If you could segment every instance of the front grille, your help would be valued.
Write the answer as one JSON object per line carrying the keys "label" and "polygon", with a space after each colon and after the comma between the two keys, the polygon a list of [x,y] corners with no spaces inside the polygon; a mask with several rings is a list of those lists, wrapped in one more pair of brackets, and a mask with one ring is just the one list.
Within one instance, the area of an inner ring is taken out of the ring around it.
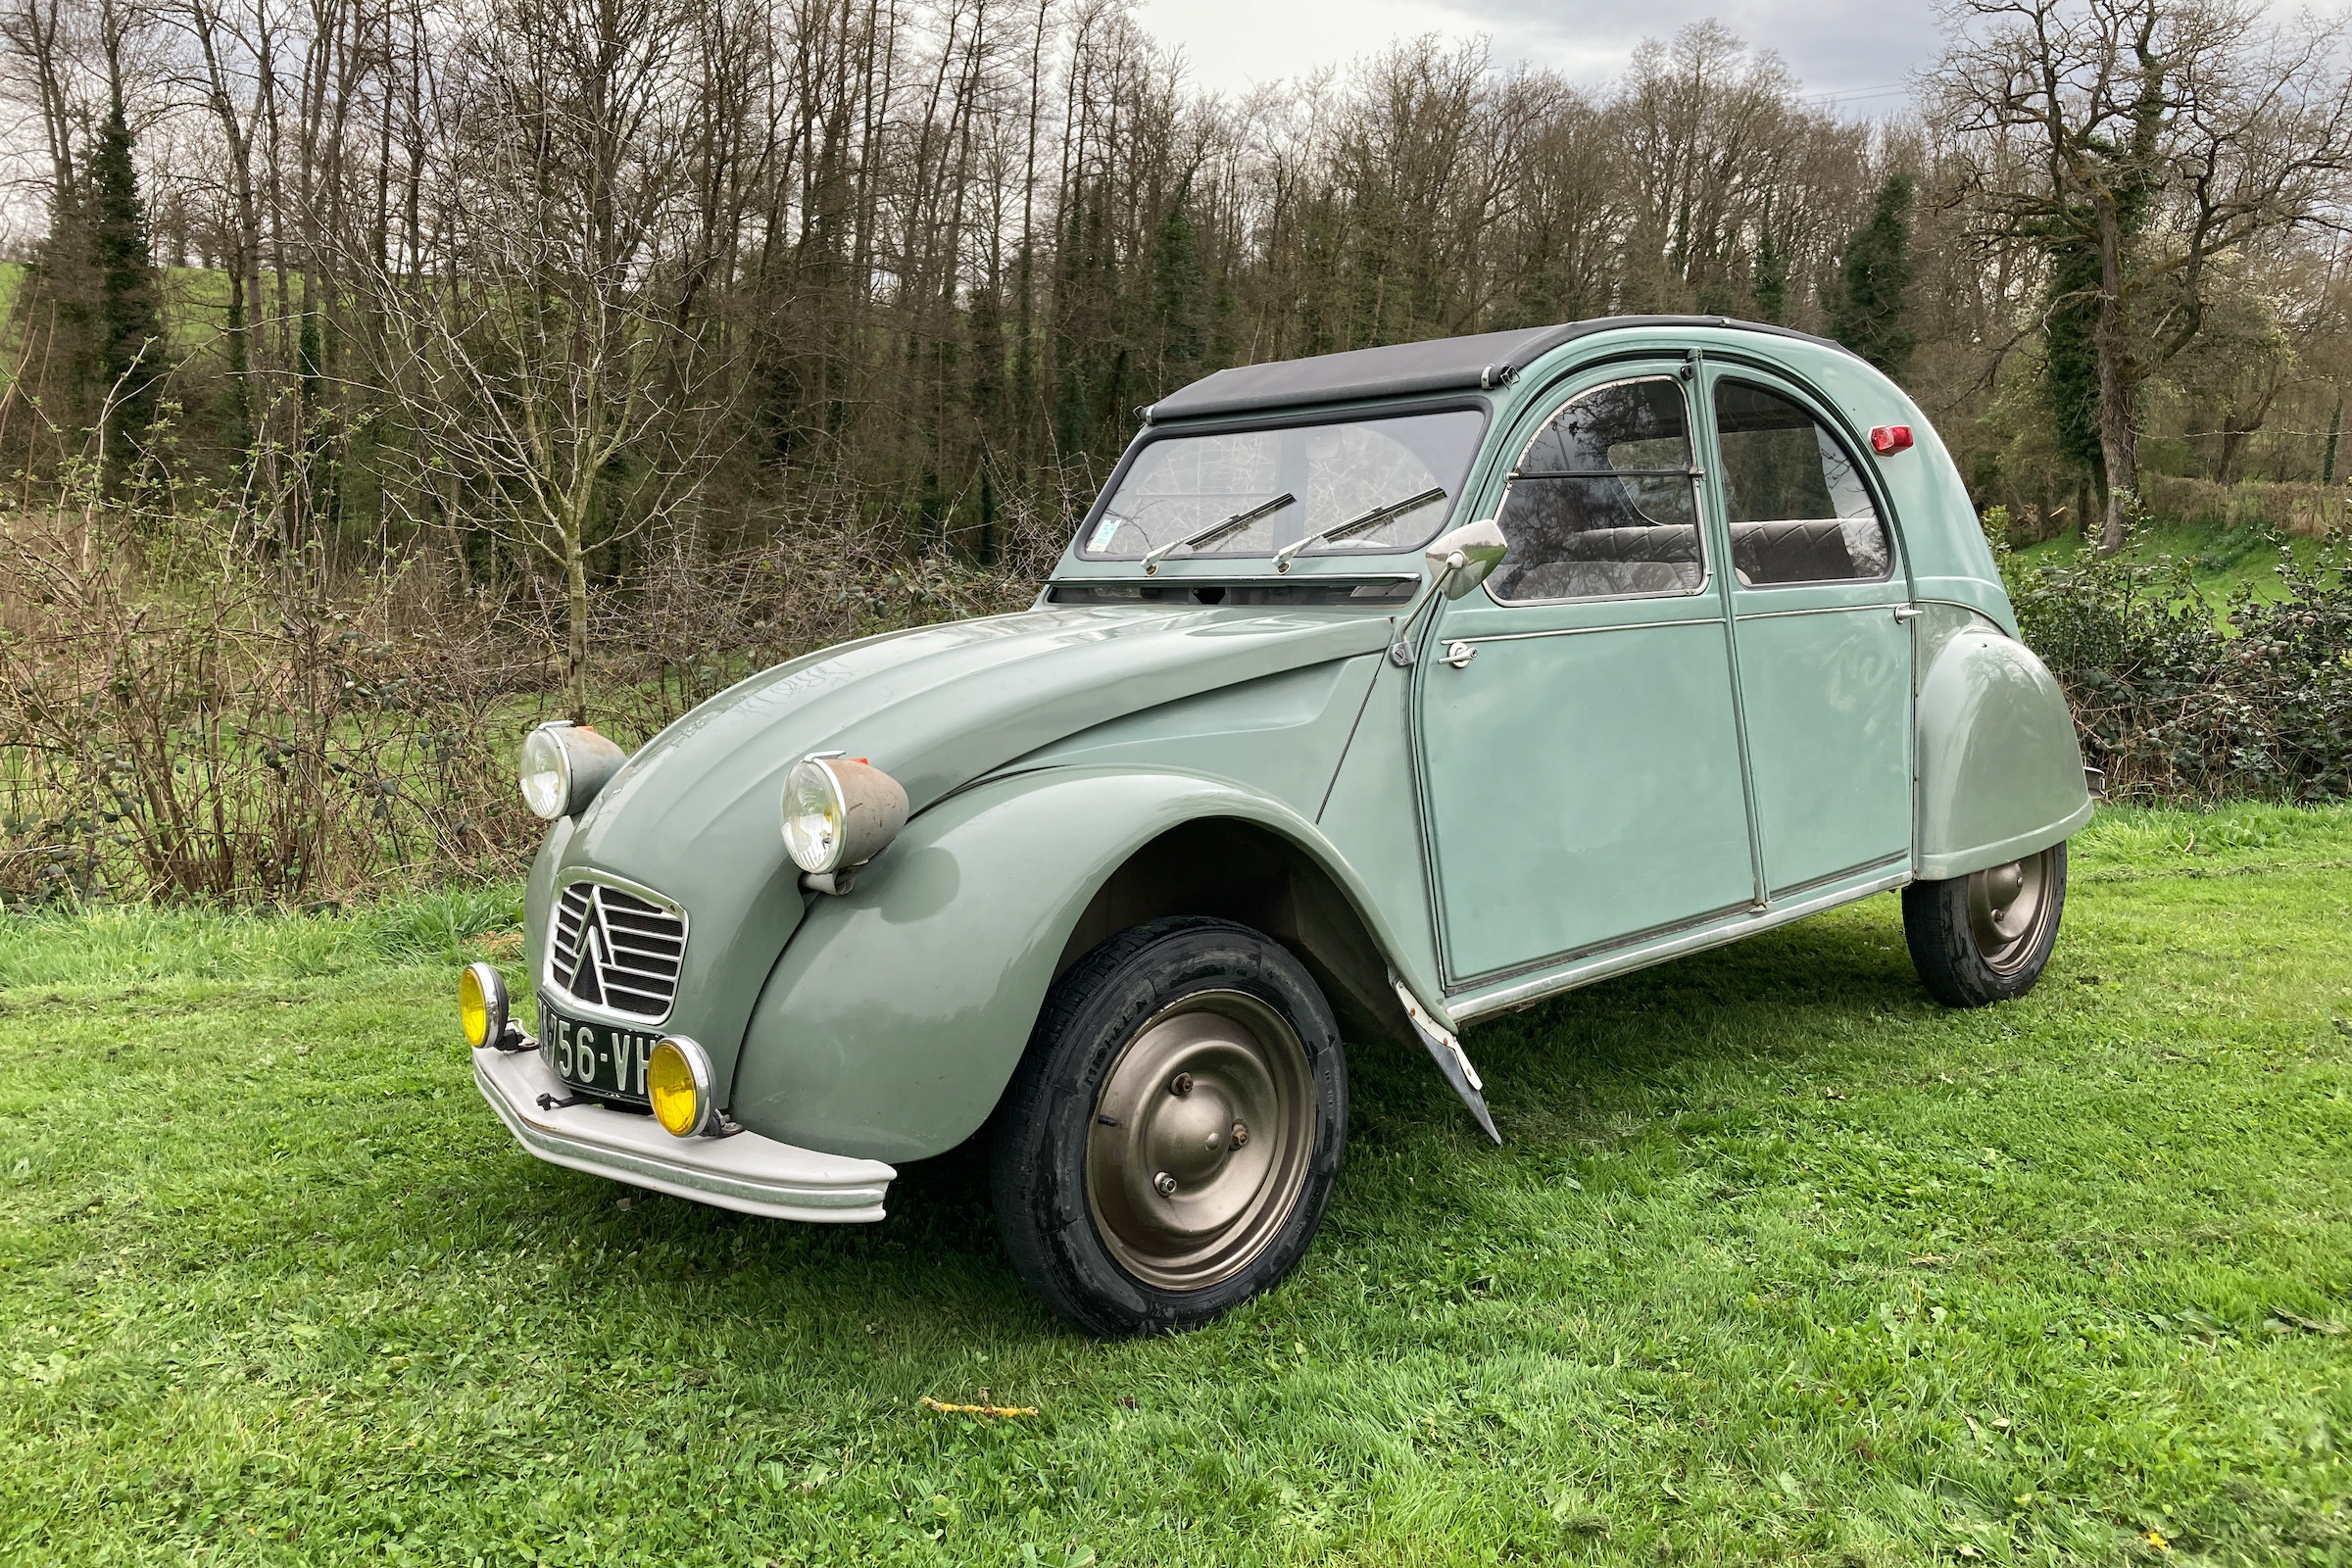
{"label": "front grille", "polygon": [[550,979],[552,986],[580,1004],[656,1021],[667,1015],[676,994],[687,929],[681,914],[644,898],[601,882],[577,881],[564,888],[558,904],[550,944]]}

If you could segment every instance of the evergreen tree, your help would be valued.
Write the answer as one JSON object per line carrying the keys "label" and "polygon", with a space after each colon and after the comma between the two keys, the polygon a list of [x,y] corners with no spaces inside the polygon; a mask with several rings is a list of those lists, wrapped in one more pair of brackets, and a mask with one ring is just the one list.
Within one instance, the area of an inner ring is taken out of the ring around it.
{"label": "evergreen tree", "polygon": [[2098,410],[2099,388],[2095,339],[2101,264],[2095,247],[2060,239],[2049,244],[2050,270],[2045,292],[2043,395],[2060,454],[2078,466],[2105,494],[2106,478]]}
{"label": "evergreen tree", "polygon": [[1870,218],[1849,238],[1843,259],[1841,287],[1831,311],[1833,335],[1886,374],[1901,378],[1916,345],[1916,336],[1909,323],[1906,296],[1910,279],[1908,219],[1914,196],[1914,182],[1908,174],[1890,174],[1878,191]]}
{"label": "evergreen tree", "polygon": [[1190,179],[1178,188],[1154,233],[1152,260],[1152,312],[1159,341],[1159,394],[1163,395],[1196,378],[1205,346],[1202,301],[1203,279],[1196,227],[1190,214]]}
{"label": "evergreen tree", "polygon": [[119,451],[125,436],[135,442],[153,421],[161,384],[164,347],[159,303],[145,210],[132,158],[133,142],[119,101],[101,124],[89,166],[86,206],[82,213],[98,287],[94,349],[101,395],[115,398],[108,435],[109,451]]}
{"label": "evergreen tree", "polygon": [[1780,244],[1768,223],[1762,234],[1755,257],[1751,289],[1757,319],[1774,324],[1786,324],[1789,265],[1788,253]]}

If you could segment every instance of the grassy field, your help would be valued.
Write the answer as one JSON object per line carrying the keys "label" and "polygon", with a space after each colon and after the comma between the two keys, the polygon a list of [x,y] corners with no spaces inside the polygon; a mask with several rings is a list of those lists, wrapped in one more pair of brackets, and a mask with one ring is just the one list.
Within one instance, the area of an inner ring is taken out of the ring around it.
{"label": "grassy field", "polygon": [[[514,950],[511,894],[453,896],[359,917],[261,919],[114,912],[0,925],[0,1560],[32,1563],[622,1563],[2352,1562],[2352,813],[2239,807],[2209,814],[2112,811],[2080,840],[2066,931],[2048,980],[2024,1002],[1969,1015],[1936,1009],[1911,979],[1892,897],[1581,994],[1470,1035],[1507,1143],[1486,1147],[1425,1062],[1381,1050],[1357,1057],[1354,1143],[1326,1233],[1287,1287],[1200,1335],[1109,1346],[1060,1332],[1009,1278],[963,1154],[907,1171],[884,1226],[822,1231],[730,1216],[545,1166],[518,1152],[475,1096],[450,1014],[451,961]],[[1005,1421],[931,1413],[920,1396],[1037,1407]]]}
{"label": "grassy field", "polygon": [[[2165,520],[2144,529],[2132,538],[2124,555],[2132,561],[2150,564],[2166,559],[2187,563],[2193,587],[2221,612],[2230,592],[2249,583],[2259,598],[2276,601],[2284,595],[2278,573],[2278,543],[2253,527],[2219,527],[2211,524]],[[2013,557],[2020,567],[2069,564],[2083,548],[2080,532],[2071,532],[2016,550]],[[2299,537],[2288,541],[2299,560],[2308,566],[2317,553],[2318,541]]]}

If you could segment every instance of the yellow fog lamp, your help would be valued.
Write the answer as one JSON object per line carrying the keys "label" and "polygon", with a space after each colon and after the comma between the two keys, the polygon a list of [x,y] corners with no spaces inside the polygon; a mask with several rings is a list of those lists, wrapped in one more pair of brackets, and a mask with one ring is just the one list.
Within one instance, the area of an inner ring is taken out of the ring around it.
{"label": "yellow fog lamp", "polygon": [[904,786],[866,760],[815,753],[795,763],[786,775],[781,801],[782,832],[790,857],[822,892],[847,892],[848,874],[885,849],[907,819],[908,802]]}
{"label": "yellow fog lamp", "polygon": [[459,1004],[462,1028],[468,1045],[477,1050],[499,1044],[508,1031],[510,1008],[508,990],[499,970],[488,962],[473,962],[462,971],[459,983]]}
{"label": "yellow fog lamp", "polygon": [[646,1083],[654,1118],[667,1132],[678,1138],[696,1137],[709,1131],[715,1117],[712,1066],[701,1045],[681,1035],[662,1038],[653,1051],[646,1067]]}

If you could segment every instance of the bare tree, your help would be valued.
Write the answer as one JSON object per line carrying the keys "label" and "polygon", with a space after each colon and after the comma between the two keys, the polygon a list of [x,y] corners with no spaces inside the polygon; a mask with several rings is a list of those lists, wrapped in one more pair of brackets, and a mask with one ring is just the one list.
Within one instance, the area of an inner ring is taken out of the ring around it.
{"label": "bare tree", "polygon": [[2141,391],[2152,374],[2195,341],[2204,327],[2212,275],[2219,260],[2293,228],[2341,223],[2352,167],[2352,77],[2344,71],[2338,36],[2317,24],[2271,29],[2252,12],[2225,0],[1963,0],[1952,15],[1963,35],[1943,60],[1941,117],[1963,143],[1980,145],[1972,194],[1977,209],[2003,239],[2073,251],[2096,263],[2082,288],[2095,315],[2097,430],[2108,491],[2100,548],[2119,549],[2135,486]]}
{"label": "bare tree", "polygon": [[561,572],[566,604],[568,706],[576,722],[588,719],[589,551],[668,513],[699,481],[708,453],[702,395],[713,372],[700,343],[677,323],[678,257],[665,246],[673,204],[691,195],[681,176],[686,130],[668,76],[685,19],[664,0],[517,0],[507,28],[472,41],[470,103],[443,178],[465,214],[466,231],[447,279],[421,281],[384,268],[369,275],[369,304],[401,326],[379,341],[415,351],[417,364],[377,366],[380,386],[410,388],[429,458],[458,477],[478,514],[509,519],[520,539]]}
{"label": "bare tree", "polygon": [[[122,78],[158,239],[204,270],[171,279],[174,466],[248,497],[250,551],[323,550],[359,566],[428,549],[461,590],[523,578],[579,612],[603,586],[642,590],[650,565],[807,524],[859,529],[882,551],[997,556],[996,517],[1074,505],[1126,443],[1135,406],[1220,365],[1626,311],[1702,309],[1819,329],[1845,244],[1888,174],[1920,181],[1917,391],[1964,448],[2017,446],[1985,420],[2034,361],[2052,258],[2069,246],[2095,264],[2077,300],[2103,318],[2127,491],[2136,412],[2189,433],[2214,471],[2264,471],[2288,458],[2313,471],[2345,371],[2319,321],[2340,318],[2341,273],[2300,262],[2338,199],[2342,74],[2321,35],[2268,29],[2210,0],[1974,0],[1934,126],[1847,120],[1810,101],[1783,64],[1709,24],[1643,50],[1619,81],[1597,88],[1492,63],[1482,46],[1419,40],[1234,101],[1196,89],[1123,0],[0,0],[0,90],[19,110],[25,187],[71,202],[90,125]],[[72,420],[27,437],[23,394],[6,466],[46,477],[70,456]],[[2048,436],[2010,468],[1969,467],[1987,486],[2064,466]],[[27,288],[13,320],[27,394],[43,373]],[[111,71],[108,37],[136,43]]]}

